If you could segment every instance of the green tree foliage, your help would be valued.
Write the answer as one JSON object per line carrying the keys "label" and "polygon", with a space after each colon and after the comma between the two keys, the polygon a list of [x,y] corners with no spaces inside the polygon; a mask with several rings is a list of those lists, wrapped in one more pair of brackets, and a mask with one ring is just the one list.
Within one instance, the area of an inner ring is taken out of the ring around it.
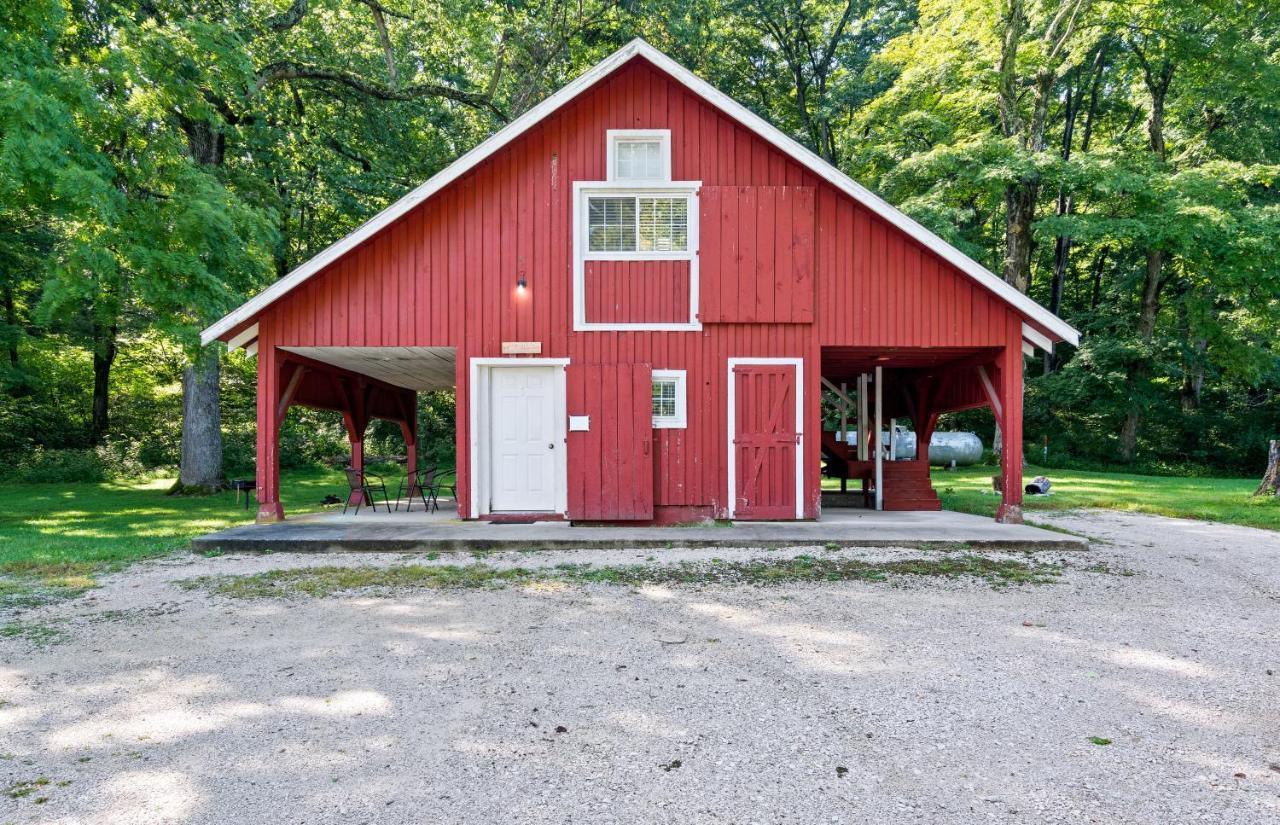
{"label": "green tree foliage", "polygon": [[[227,469],[242,474],[252,461],[252,362],[196,355],[198,328],[327,246],[631,37],[644,36],[1084,330],[1080,350],[1065,347],[1028,366],[1027,439],[1081,461],[1256,469],[1280,425],[1280,365],[1274,332],[1279,322],[1280,23],[1272,4],[1252,0],[813,0],[564,0],[399,2],[392,0],[29,0],[0,6],[0,305],[0,454],[92,446],[152,465],[179,462],[182,395],[222,385]],[[285,426],[286,461],[315,461],[344,446],[340,427],[320,414],[297,412]],[[422,408],[434,444],[448,445],[449,398],[432,398]],[[378,452],[395,453],[396,433],[374,431]]]}

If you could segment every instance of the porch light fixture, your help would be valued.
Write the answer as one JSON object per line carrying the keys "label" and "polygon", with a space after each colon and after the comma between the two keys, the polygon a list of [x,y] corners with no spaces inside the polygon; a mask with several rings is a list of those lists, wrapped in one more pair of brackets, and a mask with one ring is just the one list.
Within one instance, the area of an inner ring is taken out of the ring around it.
{"label": "porch light fixture", "polygon": [[516,285],[518,294],[524,294],[526,290],[526,278],[522,272],[517,279],[517,285]]}

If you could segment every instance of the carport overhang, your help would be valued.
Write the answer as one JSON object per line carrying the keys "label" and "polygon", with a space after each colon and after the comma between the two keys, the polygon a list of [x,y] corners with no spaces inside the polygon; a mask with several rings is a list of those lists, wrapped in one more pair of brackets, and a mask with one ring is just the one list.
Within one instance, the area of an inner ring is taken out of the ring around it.
{"label": "carport overhang", "polygon": [[[279,521],[285,517],[279,496],[279,434],[288,410],[294,405],[339,412],[351,445],[350,468],[363,473],[363,442],[369,423],[376,418],[398,423],[406,444],[406,469],[417,469],[417,392],[451,388],[455,385],[456,351],[450,347],[270,347],[261,352],[258,374],[257,492],[259,522]],[[353,486],[352,499],[363,495]]]}

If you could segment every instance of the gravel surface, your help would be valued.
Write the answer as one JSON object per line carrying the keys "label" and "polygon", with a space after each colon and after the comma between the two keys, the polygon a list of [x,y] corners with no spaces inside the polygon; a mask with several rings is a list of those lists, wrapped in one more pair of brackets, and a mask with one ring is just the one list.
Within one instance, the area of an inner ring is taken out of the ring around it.
{"label": "gravel surface", "polygon": [[[1093,513],[1053,516],[1052,523],[1099,539],[1056,584],[995,588],[983,581],[910,577],[890,581],[723,586],[536,585],[501,589],[425,591],[246,601],[180,588],[182,578],[313,565],[398,564],[403,556],[183,556],[135,566],[81,599],[23,613],[30,634],[0,640],[0,822],[97,823],[878,822],[1275,823],[1280,811],[1280,533],[1127,514]],[[795,552],[719,550],[487,556],[489,564],[599,563],[786,556]],[[927,551],[841,551],[868,560],[919,556]]]}

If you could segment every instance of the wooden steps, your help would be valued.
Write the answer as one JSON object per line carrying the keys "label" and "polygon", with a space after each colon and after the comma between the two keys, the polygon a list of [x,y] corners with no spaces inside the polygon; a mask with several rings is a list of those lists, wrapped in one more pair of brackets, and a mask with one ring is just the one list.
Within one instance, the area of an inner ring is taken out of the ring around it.
{"label": "wooden steps", "polygon": [[883,501],[883,509],[898,511],[923,510],[941,510],[941,503],[931,483],[929,468],[926,461],[904,461],[884,462],[882,466],[884,488]]}

